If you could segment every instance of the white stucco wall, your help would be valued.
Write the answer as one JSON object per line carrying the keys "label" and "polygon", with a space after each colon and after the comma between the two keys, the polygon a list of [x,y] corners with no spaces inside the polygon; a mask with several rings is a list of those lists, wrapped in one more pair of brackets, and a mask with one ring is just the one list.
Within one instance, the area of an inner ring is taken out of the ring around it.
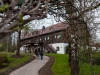
{"label": "white stucco wall", "polygon": [[59,51],[56,52],[59,54],[65,54],[65,46],[69,45],[66,43],[55,43],[53,44],[49,44],[51,45],[56,49],[58,47],[59,47]]}

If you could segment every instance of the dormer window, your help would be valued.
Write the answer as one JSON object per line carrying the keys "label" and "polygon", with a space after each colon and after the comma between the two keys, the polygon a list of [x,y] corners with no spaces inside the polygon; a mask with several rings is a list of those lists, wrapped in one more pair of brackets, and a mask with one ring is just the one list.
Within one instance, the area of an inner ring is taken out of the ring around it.
{"label": "dormer window", "polygon": [[36,34],[38,34],[38,31],[36,31]]}
{"label": "dormer window", "polygon": [[36,34],[38,34],[38,30],[36,28],[35,33]]}
{"label": "dormer window", "polygon": [[34,32],[32,32],[32,35],[34,35]]}
{"label": "dormer window", "polygon": [[50,29],[50,31],[54,29],[51,27],[50,27],[49,31]]}

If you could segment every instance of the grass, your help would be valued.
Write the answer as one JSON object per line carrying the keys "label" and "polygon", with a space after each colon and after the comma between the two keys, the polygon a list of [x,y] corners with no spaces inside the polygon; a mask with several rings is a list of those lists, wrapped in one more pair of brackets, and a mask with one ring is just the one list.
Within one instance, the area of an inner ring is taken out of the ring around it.
{"label": "grass", "polygon": [[[100,75],[100,65],[98,66],[98,65],[93,65],[93,66],[90,66],[89,64],[83,62],[80,64],[80,73],[82,73],[82,75],[94,75],[90,73],[93,73],[94,71],[95,75]],[[93,57],[95,56],[95,57],[100,57],[100,52],[97,52],[97,53],[93,54]],[[100,64],[100,63],[99,64]]]}
{"label": "grass", "polygon": [[13,54],[11,53],[8,54],[8,59],[10,62],[10,64],[8,66],[1,69],[0,68],[0,73],[5,71],[20,64],[29,59],[30,58],[29,54],[24,54],[24,57],[20,58],[13,58],[9,57]]}
{"label": "grass", "polygon": [[[80,66],[80,75],[100,75],[100,66],[95,65],[93,66],[88,65],[90,64],[85,63],[81,63]],[[94,73],[96,74],[91,74]]]}
{"label": "grass", "polygon": [[52,67],[52,72],[56,75],[70,75],[70,67],[68,65],[68,55],[64,54],[47,54],[50,56],[56,57],[54,58],[56,59]]}
{"label": "grass", "polygon": [[[52,72],[56,75],[70,75],[70,67],[68,65],[68,55],[66,54],[47,54],[47,55],[55,57],[56,60],[55,61],[52,67]],[[96,75],[100,75],[100,66],[94,65],[92,68],[89,64],[85,63],[82,62],[79,66],[80,66],[80,75],[94,75],[90,73],[94,72],[95,74]]]}

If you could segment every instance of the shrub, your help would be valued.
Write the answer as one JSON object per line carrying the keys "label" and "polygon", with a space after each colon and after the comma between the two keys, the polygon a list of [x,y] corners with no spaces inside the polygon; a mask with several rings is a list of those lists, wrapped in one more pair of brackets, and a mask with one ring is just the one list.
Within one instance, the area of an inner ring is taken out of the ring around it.
{"label": "shrub", "polygon": [[100,56],[97,56],[93,57],[93,64],[98,65],[100,65]]}
{"label": "shrub", "polygon": [[3,59],[3,63],[8,63],[9,62],[7,54],[4,53],[3,55],[4,61]]}
{"label": "shrub", "polygon": [[3,53],[0,53],[0,65],[2,65],[2,63],[6,63],[9,64],[9,62],[7,54]]}
{"label": "shrub", "polygon": [[65,54],[68,54],[69,46],[66,46],[65,49]]}
{"label": "shrub", "polygon": [[0,65],[3,63],[4,59],[3,55],[4,54],[0,53]]}
{"label": "shrub", "polygon": [[86,63],[90,63],[91,59],[91,54],[95,53],[93,52],[91,47],[87,48],[88,47],[82,47],[80,50],[79,55],[79,59],[84,62]]}

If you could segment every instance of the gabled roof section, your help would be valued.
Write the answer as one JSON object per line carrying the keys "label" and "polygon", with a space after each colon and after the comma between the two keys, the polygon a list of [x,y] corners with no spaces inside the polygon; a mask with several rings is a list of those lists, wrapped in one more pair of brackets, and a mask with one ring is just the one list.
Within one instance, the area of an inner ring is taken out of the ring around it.
{"label": "gabled roof section", "polygon": [[49,33],[58,31],[63,30],[68,28],[70,26],[66,23],[57,23],[59,24],[55,24],[51,26],[47,27],[43,30],[44,29],[40,29],[29,34],[24,37],[23,39],[30,38],[36,36],[47,34]]}

